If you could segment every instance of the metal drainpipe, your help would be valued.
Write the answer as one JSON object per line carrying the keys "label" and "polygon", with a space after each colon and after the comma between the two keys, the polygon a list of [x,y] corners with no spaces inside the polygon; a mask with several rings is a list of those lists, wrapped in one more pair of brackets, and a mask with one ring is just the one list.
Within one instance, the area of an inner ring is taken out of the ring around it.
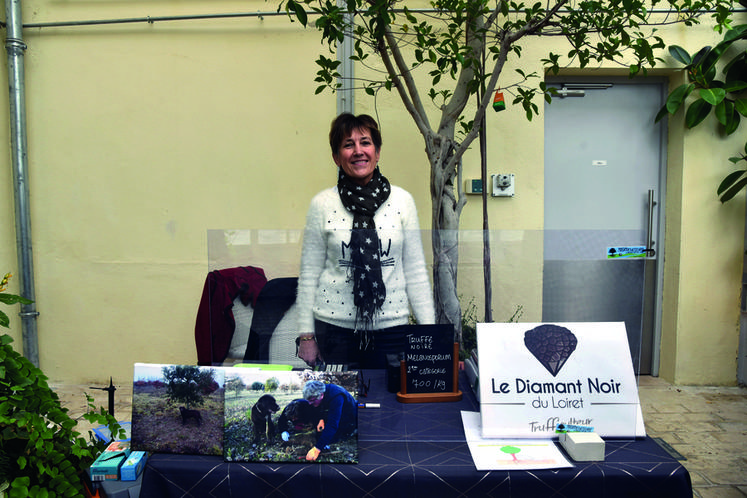
{"label": "metal drainpipe", "polygon": [[[6,0],[6,48],[8,56],[9,104],[12,162],[14,187],[15,217],[17,256],[20,276],[21,295],[31,300],[35,300],[30,222],[26,125],[24,67],[24,53],[26,46],[22,39],[21,0]],[[39,366],[37,329],[36,319],[38,315],[34,303],[27,305],[21,305],[21,312],[24,356],[36,366]]]}
{"label": "metal drainpipe", "polygon": [[[337,96],[337,113],[340,114],[344,112],[350,113],[354,113],[354,89],[353,91],[354,66],[353,62],[350,58],[353,54],[354,43],[353,30],[354,18],[350,13],[343,14],[346,25],[344,32],[344,37],[342,41],[338,43],[337,58],[341,62],[340,69],[340,78],[337,79],[341,86],[336,92]],[[347,5],[345,0],[337,0],[337,4],[341,9],[346,9]]]}

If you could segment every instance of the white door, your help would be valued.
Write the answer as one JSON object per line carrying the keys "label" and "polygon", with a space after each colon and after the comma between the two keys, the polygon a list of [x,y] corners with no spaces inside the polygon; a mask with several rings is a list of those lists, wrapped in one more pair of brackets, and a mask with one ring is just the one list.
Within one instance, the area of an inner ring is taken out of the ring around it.
{"label": "white door", "polygon": [[625,321],[635,370],[643,374],[656,373],[657,369],[660,279],[658,256],[663,253],[663,241],[659,235],[662,226],[665,146],[663,125],[653,121],[666,96],[663,81],[616,79],[548,78],[548,85],[558,88],[561,94],[545,105],[545,218],[543,291],[543,322],[601,321]]}

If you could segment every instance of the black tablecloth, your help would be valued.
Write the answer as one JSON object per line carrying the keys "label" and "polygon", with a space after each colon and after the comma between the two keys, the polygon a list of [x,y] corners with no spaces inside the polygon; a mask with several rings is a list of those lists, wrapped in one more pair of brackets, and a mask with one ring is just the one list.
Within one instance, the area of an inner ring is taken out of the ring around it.
{"label": "black tablecloth", "polygon": [[650,438],[634,440],[606,440],[605,462],[576,463],[573,468],[530,471],[477,471],[464,438],[460,411],[477,411],[479,406],[466,383],[460,382],[464,397],[463,401],[447,403],[401,404],[384,389],[383,371],[363,372],[371,376],[371,392],[359,401],[381,403],[381,409],[360,409],[359,414],[359,464],[225,463],[221,457],[207,456],[154,454],[149,459],[143,476],[141,498],[182,497],[186,498],[262,496],[284,497],[349,496],[426,498],[495,496],[506,497],[692,497],[690,476],[685,468]]}

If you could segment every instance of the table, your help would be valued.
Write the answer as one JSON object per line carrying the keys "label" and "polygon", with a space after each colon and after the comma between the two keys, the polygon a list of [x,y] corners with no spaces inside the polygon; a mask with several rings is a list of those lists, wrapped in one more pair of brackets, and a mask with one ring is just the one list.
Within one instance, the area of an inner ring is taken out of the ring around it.
{"label": "table", "polygon": [[381,409],[360,409],[359,414],[359,464],[316,464],[226,463],[221,457],[211,456],[155,454],[150,457],[143,475],[141,498],[172,497],[192,498],[246,496],[308,497],[315,496],[360,496],[389,498],[498,497],[554,496],[559,497],[692,497],[691,477],[686,469],[651,438],[632,440],[606,440],[606,458],[604,462],[576,463],[574,468],[531,471],[477,471],[464,438],[460,412],[464,410],[476,411],[480,408],[464,378],[460,378],[460,388],[465,395],[460,402],[411,404],[397,403],[394,395],[385,391],[384,371],[363,371],[372,380],[369,396],[359,401],[381,403]]}

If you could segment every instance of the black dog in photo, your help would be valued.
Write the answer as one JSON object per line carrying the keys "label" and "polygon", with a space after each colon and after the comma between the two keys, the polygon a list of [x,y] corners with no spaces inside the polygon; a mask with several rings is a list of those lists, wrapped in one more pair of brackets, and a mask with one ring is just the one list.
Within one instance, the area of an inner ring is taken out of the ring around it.
{"label": "black dog in photo", "polygon": [[318,409],[314,408],[306,399],[296,399],[287,404],[283,410],[278,421],[278,429],[281,433],[286,431],[290,434],[309,431],[314,427],[320,418],[318,413]]}
{"label": "black dog in photo", "polygon": [[202,416],[198,410],[188,409],[182,406],[179,407],[182,420],[182,425],[186,425],[187,421],[191,419],[195,420],[197,426],[200,426],[202,422]]}
{"label": "black dog in photo", "polygon": [[254,443],[258,442],[262,437],[266,436],[269,442],[273,439],[275,434],[275,428],[272,419],[272,415],[281,409],[273,396],[265,394],[259,398],[251,410],[251,420],[254,430]]}

